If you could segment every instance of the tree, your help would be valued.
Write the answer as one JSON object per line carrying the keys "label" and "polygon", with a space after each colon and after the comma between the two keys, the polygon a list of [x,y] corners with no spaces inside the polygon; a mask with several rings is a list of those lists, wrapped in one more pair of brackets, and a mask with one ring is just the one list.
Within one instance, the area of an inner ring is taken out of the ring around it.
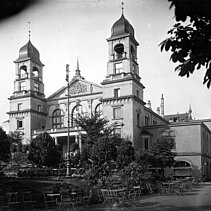
{"label": "tree", "polygon": [[99,138],[97,142],[95,142],[92,148],[91,158],[97,165],[101,165],[105,163],[109,163],[115,161],[116,161],[117,154],[117,150],[114,138],[104,136],[104,137]]}
{"label": "tree", "polygon": [[166,167],[171,167],[173,166],[175,162],[174,158],[176,155],[176,153],[172,152],[172,149],[174,145],[174,143],[172,140],[172,139],[162,137],[158,140],[153,142],[150,147],[150,149],[146,152],[145,152],[143,157],[141,158],[146,162],[147,162],[153,166],[154,167],[159,167],[162,169],[164,169]]}
{"label": "tree", "polygon": [[122,140],[122,141],[119,148],[118,149],[117,154],[118,152],[117,159],[117,164],[119,168],[126,166],[128,166],[131,162],[135,160],[135,151],[133,145],[132,147],[132,142],[128,140]]}
{"label": "tree", "polygon": [[61,159],[61,154],[57,148],[53,139],[48,133],[45,132],[40,134],[34,139],[33,139],[30,145],[29,156],[28,155],[29,160],[38,165],[48,166],[51,167],[56,165],[60,163]]}
{"label": "tree", "polygon": [[178,64],[175,69],[175,71],[178,71],[181,77],[185,76],[189,77],[196,69],[200,69],[202,66],[206,68],[206,72],[204,76],[203,84],[206,84],[209,89],[211,82],[211,13],[210,0],[167,0],[171,3],[170,8],[175,8],[175,15],[177,23],[167,33],[171,36],[160,43],[161,51],[164,49],[172,52],[170,58],[173,62]]}
{"label": "tree", "polygon": [[0,161],[7,161],[10,157],[10,142],[8,136],[7,136],[5,131],[1,128],[3,127],[0,127]]}
{"label": "tree", "polygon": [[23,146],[22,142],[23,138],[23,134],[19,131],[13,131],[15,132],[10,132],[8,136],[9,136],[11,144],[11,149],[10,149],[12,153],[18,152],[22,152]]}
{"label": "tree", "polygon": [[101,117],[100,113],[95,113],[90,116],[82,115],[79,114],[78,116],[79,117],[74,120],[76,124],[86,131],[87,135],[87,142],[88,144],[92,144],[96,142],[98,139],[99,138],[103,136],[107,136],[112,133],[112,128],[107,125],[108,121],[108,120],[103,117]]}

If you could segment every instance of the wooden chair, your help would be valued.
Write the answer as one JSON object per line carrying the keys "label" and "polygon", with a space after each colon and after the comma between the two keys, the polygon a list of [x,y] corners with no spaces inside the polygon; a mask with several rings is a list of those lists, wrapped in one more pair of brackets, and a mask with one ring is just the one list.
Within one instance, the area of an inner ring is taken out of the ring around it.
{"label": "wooden chair", "polygon": [[45,206],[46,209],[55,207],[57,202],[56,197],[55,198],[56,194],[58,198],[59,194],[45,193],[43,193]]}
{"label": "wooden chair", "polygon": [[71,208],[75,211],[76,211],[75,206],[75,199],[71,198],[71,195],[69,194],[61,194],[60,200],[57,200],[56,202],[57,208],[58,210],[62,210],[66,208],[69,210]]}
{"label": "wooden chair", "polygon": [[20,209],[20,205],[21,203],[18,198],[18,192],[9,192],[7,193],[6,193],[8,204],[9,209],[13,209],[18,210]]}
{"label": "wooden chair", "polygon": [[25,209],[30,209],[28,208],[33,209],[35,208],[36,201],[34,200],[32,200],[32,195],[31,191],[24,191],[23,193],[22,191],[22,195],[23,207]]}
{"label": "wooden chair", "polygon": [[112,195],[110,190],[108,189],[101,189],[101,191],[103,198],[103,204],[107,204],[105,203],[109,204],[112,204],[114,200],[114,199]]}

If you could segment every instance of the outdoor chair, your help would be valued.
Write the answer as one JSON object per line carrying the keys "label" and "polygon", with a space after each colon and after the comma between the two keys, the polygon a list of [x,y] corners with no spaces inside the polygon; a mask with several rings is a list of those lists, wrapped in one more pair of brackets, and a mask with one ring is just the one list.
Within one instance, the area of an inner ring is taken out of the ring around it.
{"label": "outdoor chair", "polygon": [[62,210],[66,208],[69,210],[71,208],[76,211],[75,206],[75,199],[70,197],[72,196],[69,194],[61,194],[60,200],[57,199],[56,202],[57,208],[58,210]]}
{"label": "outdoor chair", "polygon": [[34,200],[32,200],[32,195],[31,191],[25,191],[23,192],[22,193],[23,208],[25,209],[29,209],[28,208],[34,209],[35,207],[36,201]]}
{"label": "outdoor chair", "polygon": [[3,193],[0,193],[0,210],[2,210],[3,211],[8,209],[8,206],[7,201],[4,196]]}
{"label": "outdoor chair", "polygon": [[45,193],[43,193],[44,198],[44,202],[45,206],[46,209],[55,207],[56,206],[56,202],[57,200],[56,195],[58,198],[59,194]]}
{"label": "outdoor chair", "polygon": [[79,193],[77,198],[79,203],[84,205],[88,205],[90,203],[91,195],[91,191],[87,190],[84,190],[80,192]]}
{"label": "outdoor chair", "polygon": [[18,192],[10,192],[6,193],[8,204],[9,209],[12,209],[19,210],[20,208],[21,203],[18,198]]}
{"label": "outdoor chair", "polygon": [[112,204],[114,200],[114,199],[109,189],[101,189],[101,191],[103,198],[103,204]]}
{"label": "outdoor chair", "polygon": [[141,187],[139,186],[134,186],[129,190],[129,194],[128,198],[131,199],[135,199],[135,200],[139,198],[140,198],[141,194],[142,194],[141,189]]}

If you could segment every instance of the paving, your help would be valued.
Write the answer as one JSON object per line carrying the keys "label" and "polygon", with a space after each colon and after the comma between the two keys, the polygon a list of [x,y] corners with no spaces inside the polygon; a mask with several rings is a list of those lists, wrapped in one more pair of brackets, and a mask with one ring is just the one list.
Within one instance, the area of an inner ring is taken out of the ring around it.
{"label": "paving", "polygon": [[[78,211],[110,211],[114,210],[121,211],[131,211],[129,210],[136,211],[171,211],[211,211],[211,182],[207,182],[202,184],[201,183],[198,187],[194,187],[191,191],[183,193],[182,195],[170,194],[172,195],[159,195],[159,194],[144,196],[140,198],[137,202],[128,206],[118,206],[114,205],[111,207],[102,207],[100,204],[98,207],[98,205],[90,207],[80,207],[75,209]],[[50,211],[55,211],[53,210],[47,210]]]}

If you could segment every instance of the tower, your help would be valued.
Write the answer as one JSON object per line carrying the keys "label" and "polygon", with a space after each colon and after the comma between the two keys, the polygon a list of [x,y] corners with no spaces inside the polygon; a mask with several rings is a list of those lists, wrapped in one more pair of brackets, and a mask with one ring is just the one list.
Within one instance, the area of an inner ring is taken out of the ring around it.
{"label": "tower", "polygon": [[43,78],[43,66],[44,66],[40,60],[40,55],[38,51],[32,44],[29,37],[27,44],[20,48],[19,53],[18,59],[14,61],[15,65],[15,73],[14,90],[13,95],[9,97],[10,102],[9,121],[9,131],[17,131],[21,132],[24,136],[25,141],[30,141],[31,139],[33,129],[43,129],[45,126],[45,120],[46,116],[45,107],[45,100]]}
{"label": "tower", "polygon": [[107,75],[105,79],[102,83],[103,87],[103,97],[102,101],[103,105],[103,114],[106,115],[115,128],[115,132],[122,136],[129,136],[135,142],[132,144],[136,145],[135,140],[139,139],[141,129],[141,125],[143,124],[141,116],[143,113],[145,103],[143,101],[143,91],[144,87],[140,80],[139,72],[139,68],[137,60],[137,48],[139,44],[135,38],[135,34],[133,26],[129,22],[124,16],[123,12],[122,10],[122,15],[113,25],[111,29],[111,36],[107,39],[108,45],[108,54],[107,71]]}

